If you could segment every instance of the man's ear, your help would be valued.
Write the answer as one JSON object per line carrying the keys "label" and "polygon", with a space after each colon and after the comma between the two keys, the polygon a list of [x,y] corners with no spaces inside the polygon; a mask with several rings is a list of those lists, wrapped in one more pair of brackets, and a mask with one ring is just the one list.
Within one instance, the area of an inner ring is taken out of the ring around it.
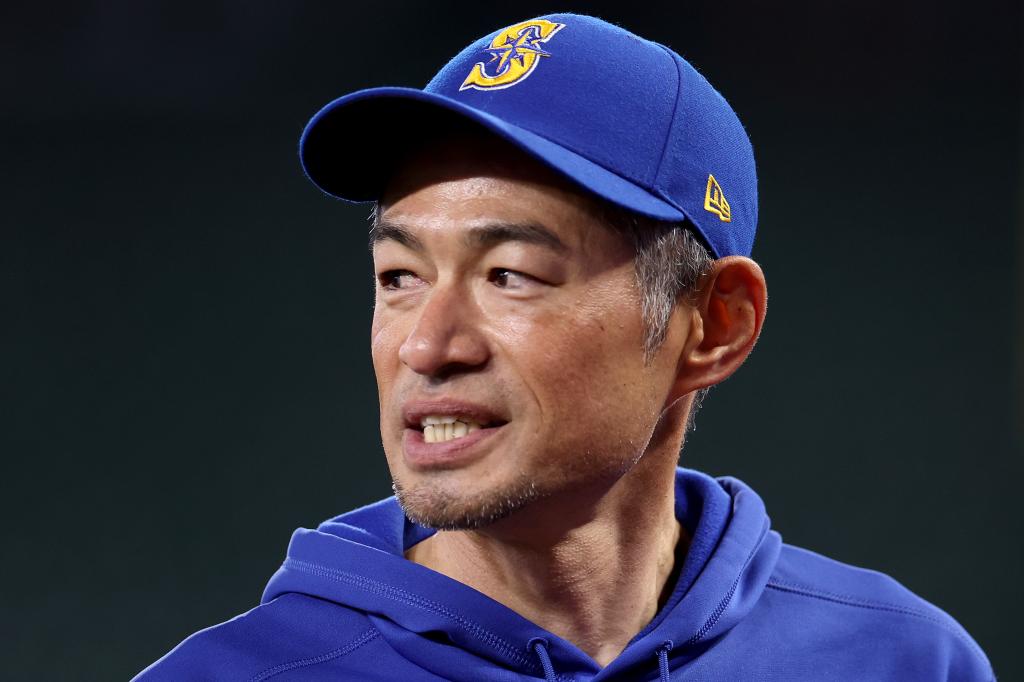
{"label": "man's ear", "polygon": [[765,278],[760,266],[751,259],[740,256],[728,256],[715,261],[712,271],[705,276],[696,294],[696,301],[690,312],[691,318],[690,332],[679,358],[674,394],[680,397],[693,391],[719,383],[732,374],[744,361],[751,351],[760,333],[766,313],[767,297]]}

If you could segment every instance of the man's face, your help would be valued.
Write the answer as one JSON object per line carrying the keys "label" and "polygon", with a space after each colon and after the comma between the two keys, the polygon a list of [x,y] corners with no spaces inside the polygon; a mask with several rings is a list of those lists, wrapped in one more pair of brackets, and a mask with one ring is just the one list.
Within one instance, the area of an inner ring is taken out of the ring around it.
{"label": "man's face", "polygon": [[635,280],[632,248],[626,239],[603,225],[594,204],[544,167],[501,142],[477,138],[433,146],[411,157],[392,181],[382,203],[373,255],[377,283],[371,350],[379,389],[382,442],[401,503],[412,520],[437,528],[475,528],[502,518],[532,501],[616,480],[644,453],[674,377],[674,360],[659,353],[645,365],[639,298]]}

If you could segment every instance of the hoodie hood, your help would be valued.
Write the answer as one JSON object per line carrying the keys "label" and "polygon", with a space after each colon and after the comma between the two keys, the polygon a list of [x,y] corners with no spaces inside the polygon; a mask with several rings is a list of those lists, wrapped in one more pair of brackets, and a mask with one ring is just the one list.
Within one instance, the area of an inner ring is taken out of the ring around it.
{"label": "hoodie hood", "polygon": [[573,644],[554,635],[472,588],[404,558],[404,551],[435,532],[408,521],[394,497],[333,518],[314,530],[298,529],[292,537],[285,562],[270,580],[262,599],[264,604],[285,593],[299,593],[340,604],[366,615],[392,648],[412,663],[443,678],[454,680],[495,680],[496,665],[504,680],[522,676],[547,679],[623,680],[661,676],[701,654],[749,613],[760,597],[778,559],[782,539],[770,527],[762,500],[753,490],[735,478],[714,479],[698,472],[681,468],[676,471],[676,515],[692,540],[671,596],[648,625],[635,636],[617,658],[604,668]]}

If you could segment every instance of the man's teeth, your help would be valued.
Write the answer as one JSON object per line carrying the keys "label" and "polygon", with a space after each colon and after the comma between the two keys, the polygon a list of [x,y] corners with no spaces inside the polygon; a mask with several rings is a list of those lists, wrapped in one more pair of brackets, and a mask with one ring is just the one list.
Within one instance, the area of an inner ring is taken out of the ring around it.
{"label": "man's teeth", "polygon": [[450,416],[427,416],[420,421],[423,427],[424,439],[425,443],[439,443],[463,437],[481,428],[482,424],[466,418]]}

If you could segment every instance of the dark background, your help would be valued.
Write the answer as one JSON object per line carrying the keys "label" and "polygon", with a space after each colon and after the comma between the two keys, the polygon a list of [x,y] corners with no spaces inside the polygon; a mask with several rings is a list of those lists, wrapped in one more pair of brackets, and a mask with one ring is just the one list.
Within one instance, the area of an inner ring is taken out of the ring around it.
{"label": "dark background", "polygon": [[296,140],[307,118],[325,102],[354,88],[383,84],[421,85],[451,56],[477,36],[546,11],[570,9],[598,14],[681,51],[729,98],[749,130],[758,158],[763,203],[755,255],[767,274],[771,303],[762,339],[745,368],[710,395],[682,459],[687,466],[740,477],[758,489],[786,541],[887,572],[958,619],[988,652],[1002,680],[1024,679],[1019,652],[1023,529],[1017,504],[1024,439],[1024,236],[1021,232],[1021,14],[1011,3],[974,2],[558,3],[133,2],[6,3],[0,11],[0,186],[2,326],[3,600],[4,676],[10,679],[127,679],[190,633],[253,607],[284,554],[290,532],[390,493],[378,437],[375,388],[368,350],[372,276],[365,247],[366,209],[328,200],[304,180],[296,160]]}

